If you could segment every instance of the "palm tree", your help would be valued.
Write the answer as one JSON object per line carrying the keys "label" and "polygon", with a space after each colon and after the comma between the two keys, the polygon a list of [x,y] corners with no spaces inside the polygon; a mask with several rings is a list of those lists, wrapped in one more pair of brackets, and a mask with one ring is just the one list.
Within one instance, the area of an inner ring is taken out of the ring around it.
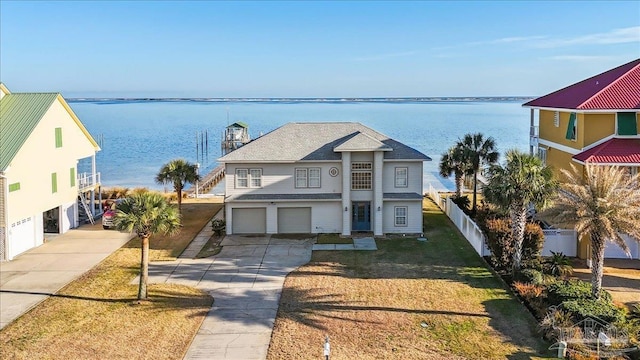
{"label": "palm tree", "polygon": [[480,133],[476,133],[474,134],[467,134],[459,141],[457,145],[463,148],[466,159],[469,163],[474,176],[473,181],[473,190],[472,213],[475,214],[477,206],[477,180],[478,174],[482,165],[491,165],[497,162],[499,154],[496,150],[495,140],[491,137],[484,139],[484,136]]}
{"label": "palm tree", "polygon": [[448,177],[454,174],[456,190],[456,197],[460,198],[462,194],[464,175],[470,173],[470,166],[466,160],[463,148],[459,144],[450,148],[449,148],[447,152],[443,154],[439,166],[439,174],[443,177]]}
{"label": "palm tree", "polygon": [[170,205],[168,202],[161,194],[153,192],[147,192],[132,195],[126,198],[118,205],[114,223],[116,229],[133,233],[134,231],[141,240],[141,251],[140,278],[138,294],[138,300],[145,299],[148,297],[147,285],[148,281],[149,245],[150,236],[157,233],[168,234],[176,234],[180,229],[180,217],[179,213],[175,207]]}
{"label": "palm tree", "polygon": [[554,179],[551,168],[545,166],[538,157],[515,150],[509,150],[506,154],[506,161],[504,167],[500,165],[491,165],[488,185],[484,186],[483,193],[486,200],[509,212],[512,223],[512,235],[514,242],[513,265],[513,272],[516,273],[521,268],[522,250],[528,208],[532,202],[538,207],[545,207],[557,188],[557,183]]}
{"label": "palm tree", "polygon": [[612,166],[600,166],[592,164],[586,164],[584,174],[572,165],[572,172],[562,169],[562,174],[566,177],[567,181],[561,184],[561,190],[557,193],[552,207],[545,214],[551,222],[557,225],[563,225],[572,224],[580,237],[589,237],[591,245],[592,273],[591,279],[592,287],[592,297],[598,298],[601,291],[604,261],[605,242],[610,241],[618,245],[629,255],[629,250],[620,234],[625,234],[640,240],[640,174],[630,177],[623,168]]}
{"label": "palm tree", "polygon": [[178,205],[178,209],[181,209],[182,195],[182,190],[186,184],[194,184],[200,180],[197,169],[197,165],[186,161],[182,159],[175,159],[164,165],[156,176],[156,182],[160,184],[173,184],[174,189],[177,194]]}

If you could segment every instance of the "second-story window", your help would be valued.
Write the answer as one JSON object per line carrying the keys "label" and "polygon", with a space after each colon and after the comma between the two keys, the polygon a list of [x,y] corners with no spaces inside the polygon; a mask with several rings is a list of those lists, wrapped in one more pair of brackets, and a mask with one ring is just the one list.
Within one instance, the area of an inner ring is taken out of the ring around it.
{"label": "second-story window", "polygon": [[320,180],[320,168],[312,168],[295,168],[295,188],[319,188],[321,183]]}
{"label": "second-story window", "polygon": [[408,187],[408,168],[406,167],[399,167],[395,168],[395,187],[400,188],[404,188]]}
{"label": "second-story window", "polygon": [[354,162],[351,166],[351,190],[372,190],[372,163],[368,162]]}
{"label": "second-story window", "polygon": [[262,187],[262,169],[236,169],[235,184],[235,188],[258,188]]}

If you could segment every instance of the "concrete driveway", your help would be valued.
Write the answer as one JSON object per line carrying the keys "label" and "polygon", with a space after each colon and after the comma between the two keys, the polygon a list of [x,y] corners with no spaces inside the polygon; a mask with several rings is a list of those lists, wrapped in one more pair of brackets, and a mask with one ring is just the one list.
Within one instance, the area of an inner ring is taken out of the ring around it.
{"label": "concrete driveway", "polygon": [[169,263],[151,263],[149,281],[157,283],[165,282],[182,284],[196,287],[206,291],[214,297],[214,303],[202,324],[184,359],[229,359],[250,360],[265,359],[267,352],[279,304],[280,295],[286,275],[300,266],[310,261],[314,239],[300,240],[272,239],[270,235],[255,237],[232,235],[225,238],[222,243],[222,251],[216,256],[204,259],[182,259]]}
{"label": "concrete driveway", "polygon": [[2,328],[69,283],[96,265],[131,239],[133,235],[116,231],[103,230],[100,224],[94,225],[85,225],[54,237],[49,241],[18,256],[12,261],[0,263],[0,328]]}

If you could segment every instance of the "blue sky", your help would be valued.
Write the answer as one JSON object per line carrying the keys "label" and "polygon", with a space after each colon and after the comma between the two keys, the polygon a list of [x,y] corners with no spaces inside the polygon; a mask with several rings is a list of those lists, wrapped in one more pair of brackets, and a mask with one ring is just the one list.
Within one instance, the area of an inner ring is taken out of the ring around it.
{"label": "blue sky", "polygon": [[61,2],[0,0],[0,79],[13,91],[61,91],[64,96],[284,97],[466,96],[541,95],[640,57],[640,1],[574,2],[538,1],[365,2],[267,2],[79,1]]}

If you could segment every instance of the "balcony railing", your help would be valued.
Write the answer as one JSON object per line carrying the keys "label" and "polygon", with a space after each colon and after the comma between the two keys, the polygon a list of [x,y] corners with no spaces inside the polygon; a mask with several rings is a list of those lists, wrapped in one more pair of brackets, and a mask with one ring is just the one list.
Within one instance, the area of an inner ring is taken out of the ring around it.
{"label": "balcony railing", "polygon": [[537,147],[539,142],[539,127],[537,126],[531,126],[530,129],[530,146],[533,147]]}
{"label": "balcony railing", "polygon": [[88,191],[93,189],[101,183],[100,176],[100,172],[93,174],[84,173],[79,174],[77,179],[78,189],[79,192],[83,192]]}

